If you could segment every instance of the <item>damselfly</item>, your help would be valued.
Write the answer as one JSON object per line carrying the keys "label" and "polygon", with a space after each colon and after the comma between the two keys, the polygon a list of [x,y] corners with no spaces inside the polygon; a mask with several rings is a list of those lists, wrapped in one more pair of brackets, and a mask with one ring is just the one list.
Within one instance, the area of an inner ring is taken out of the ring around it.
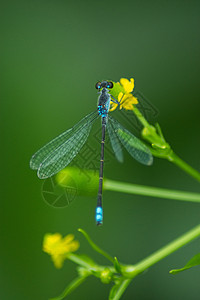
{"label": "damselfly", "polygon": [[95,217],[97,225],[101,225],[103,222],[102,195],[103,176],[104,156],[104,148],[106,128],[108,132],[111,144],[117,160],[121,162],[123,161],[123,156],[121,144],[124,146],[131,156],[141,163],[147,165],[151,165],[154,160],[150,151],[142,142],[126,129],[116,120],[110,116],[108,117],[111,101],[120,104],[117,100],[113,98],[109,92],[113,87],[113,83],[109,81],[103,81],[98,83],[97,81],[96,88],[99,92],[97,111],[96,110],[85,117],[73,127],[69,129],[51,141],[35,153],[30,160],[30,167],[33,169],[37,169],[37,174],[40,179],[44,179],[52,176],[67,166],[79,152],[85,143],[89,135],[93,123],[99,116],[101,117],[102,125],[101,153],[100,160],[99,183],[99,189],[97,199],[97,204]]}

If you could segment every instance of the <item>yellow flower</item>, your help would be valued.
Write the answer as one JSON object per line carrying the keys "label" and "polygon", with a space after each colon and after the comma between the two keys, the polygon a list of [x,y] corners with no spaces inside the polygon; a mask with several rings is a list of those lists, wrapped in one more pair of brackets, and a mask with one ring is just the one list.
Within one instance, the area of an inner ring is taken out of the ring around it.
{"label": "yellow flower", "polygon": [[56,234],[47,234],[44,236],[43,247],[43,251],[51,255],[51,257],[53,261],[56,268],[61,268],[63,265],[64,260],[66,259],[68,254],[75,251],[79,248],[79,242],[74,240],[74,235],[70,234],[62,238],[62,235],[58,233],[54,233]]}
{"label": "yellow flower", "polygon": [[[110,90],[110,94],[116,99],[117,99],[120,104],[120,109],[125,108],[123,109],[129,110],[133,110],[133,104],[137,104],[138,102],[137,98],[135,97],[131,94],[134,88],[134,80],[132,77],[129,82],[129,80],[125,78],[121,78],[120,81],[121,82],[114,83],[114,86],[112,90]],[[110,111],[111,111],[115,110],[118,106],[118,104],[113,102],[111,102],[111,106]]]}

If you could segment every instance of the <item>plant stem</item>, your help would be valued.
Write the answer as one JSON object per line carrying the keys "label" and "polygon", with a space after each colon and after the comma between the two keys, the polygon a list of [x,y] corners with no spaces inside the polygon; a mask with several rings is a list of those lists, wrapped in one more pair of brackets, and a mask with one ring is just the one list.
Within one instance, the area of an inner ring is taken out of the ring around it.
{"label": "plant stem", "polygon": [[149,127],[151,126],[146,120],[142,114],[136,106],[134,106],[133,111],[134,113],[137,117],[143,126],[148,128]]}
{"label": "plant stem", "polygon": [[93,242],[89,236],[83,229],[79,228],[78,231],[82,233],[89,243],[93,249],[105,257],[114,264],[115,261],[114,260],[110,255],[103,250]]}
{"label": "plant stem", "polygon": [[120,286],[118,290],[113,299],[114,300],[119,300],[128,286],[132,280],[133,279],[125,279]]}
{"label": "plant stem", "polygon": [[185,162],[180,158],[172,151],[169,157],[168,156],[168,160],[172,162],[178,166],[187,173],[197,180],[200,181],[200,173]]}
{"label": "plant stem", "polygon": [[121,182],[108,179],[104,179],[104,189],[107,190],[113,191],[122,192],[130,194],[144,195],[147,196],[163,198],[177,200],[193,202],[197,202],[200,203],[200,194],[198,193],[194,193],[175,190],[171,190],[153,187],[133,184]]}
{"label": "plant stem", "polygon": [[69,253],[67,257],[68,259],[72,261],[78,265],[83,267],[87,269],[96,268],[96,264],[91,264],[93,263],[86,262],[84,258],[82,260],[82,257],[73,253]]}
{"label": "plant stem", "polygon": [[133,266],[137,269],[133,271],[133,276],[137,271],[137,274],[142,272],[172,253],[174,252],[186,244],[190,242],[200,236],[200,225],[198,225],[191,230],[181,236],[162,248],[152,254],[148,257],[138,263],[139,264],[137,264]]}
{"label": "plant stem", "polygon": [[71,282],[66,288],[60,296],[53,298],[49,299],[52,300],[62,300],[75,290],[77,288],[87,279],[88,275],[86,276],[80,276]]}
{"label": "plant stem", "polygon": [[[93,261],[86,261],[84,255],[83,258],[79,255],[73,253],[69,253],[67,256],[68,259],[72,261],[78,265],[83,267],[89,270],[94,270],[92,271],[97,272],[105,268],[104,266],[99,265]],[[113,272],[115,272],[115,268],[111,266],[106,266]]]}

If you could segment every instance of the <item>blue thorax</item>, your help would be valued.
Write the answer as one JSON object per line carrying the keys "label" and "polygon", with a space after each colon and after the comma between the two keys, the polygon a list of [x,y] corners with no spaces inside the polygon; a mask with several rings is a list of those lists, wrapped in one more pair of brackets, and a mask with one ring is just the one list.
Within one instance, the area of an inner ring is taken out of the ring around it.
{"label": "blue thorax", "polygon": [[110,108],[110,104],[111,98],[110,93],[109,95],[108,90],[107,88],[103,88],[100,93],[100,95],[98,101],[98,112],[100,116],[105,117],[107,116]]}

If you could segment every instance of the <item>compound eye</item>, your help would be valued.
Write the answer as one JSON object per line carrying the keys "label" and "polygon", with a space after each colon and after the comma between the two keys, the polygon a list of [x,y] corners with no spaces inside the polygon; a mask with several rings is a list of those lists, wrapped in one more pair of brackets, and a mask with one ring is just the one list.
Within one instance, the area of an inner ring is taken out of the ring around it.
{"label": "compound eye", "polygon": [[96,83],[95,88],[99,90],[101,87],[101,82],[100,81]]}
{"label": "compound eye", "polygon": [[113,82],[107,82],[107,88],[111,89],[112,87],[113,89]]}

